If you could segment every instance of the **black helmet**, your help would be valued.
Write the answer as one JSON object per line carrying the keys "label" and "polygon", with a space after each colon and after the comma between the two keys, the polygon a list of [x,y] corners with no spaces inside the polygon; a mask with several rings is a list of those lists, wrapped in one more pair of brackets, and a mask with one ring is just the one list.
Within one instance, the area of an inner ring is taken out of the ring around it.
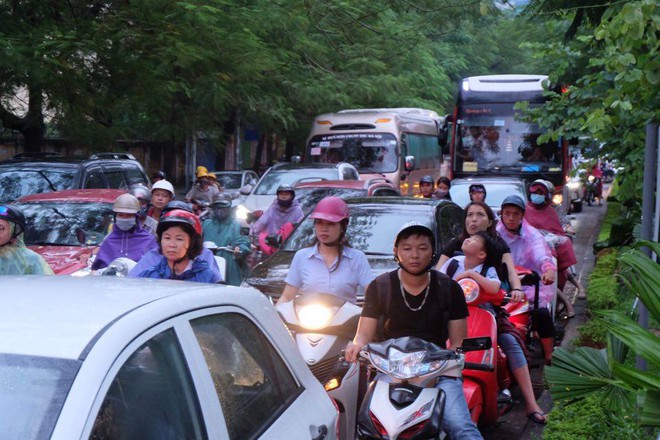
{"label": "black helmet", "polygon": [[14,206],[0,205],[0,218],[15,224],[14,232],[11,237],[14,238],[20,234],[25,230],[25,226],[26,222],[25,217],[22,211],[18,208]]}
{"label": "black helmet", "polygon": [[159,170],[159,171],[154,172],[151,177],[153,178],[151,179],[159,179],[166,180],[166,176],[164,172]]}
{"label": "black helmet", "polygon": [[166,206],[162,209],[161,213],[161,217],[167,213],[173,210],[178,209],[183,210],[190,213],[193,213],[192,206],[188,203],[181,201],[174,200],[169,202],[168,202]]}
{"label": "black helmet", "polygon": [[485,194],[483,195],[487,195],[487,193],[486,189],[484,185],[480,183],[474,183],[469,186],[469,193],[471,193],[475,191],[476,190]]}
{"label": "black helmet", "polygon": [[130,185],[128,193],[134,196],[138,199],[142,201],[150,202],[151,198],[151,191],[148,187],[141,183],[136,183],[131,185]]}
{"label": "black helmet", "polygon": [[423,183],[428,183],[432,185],[434,185],[434,180],[432,176],[430,175],[426,175],[422,177],[419,182],[420,186]]}
{"label": "black helmet", "polygon": [[289,184],[282,184],[277,188],[276,193],[277,194],[279,194],[281,192],[289,192],[291,193],[293,198],[295,198],[295,191],[293,187]]}
{"label": "black helmet", "polygon": [[218,193],[220,194],[215,194],[212,199],[211,206],[215,207],[224,208],[231,208],[232,204],[232,200],[225,195],[223,194]]}
{"label": "black helmet", "polygon": [[516,195],[511,195],[506,197],[503,201],[501,205],[501,209],[502,209],[506,206],[510,205],[511,206],[515,206],[521,209],[524,214],[526,206],[524,201],[520,196]]}

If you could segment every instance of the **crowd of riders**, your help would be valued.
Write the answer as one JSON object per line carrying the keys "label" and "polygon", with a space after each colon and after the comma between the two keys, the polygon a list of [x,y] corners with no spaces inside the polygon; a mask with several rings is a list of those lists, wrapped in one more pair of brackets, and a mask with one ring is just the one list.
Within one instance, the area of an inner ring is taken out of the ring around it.
{"label": "crowd of riders", "polygon": [[[537,180],[530,185],[528,201],[514,194],[503,200],[499,219],[485,201],[487,193],[485,185],[476,182],[469,187],[470,201],[464,208],[463,232],[439,252],[435,247],[434,230],[413,221],[403,226],[395,236],[393,253],[399,268],[375,278],[364,253],[351,247],[347,231],[352,215],[342,198],[331,196],[321,200],[310,215],[314,222],[315,238],[311,245],[296,252],[285,279],[285,287],[278,302],[287,302],[307,292],[330,292],[351,303],[356,303],[356,291],[366,291],[365,300],[356,336],[346,349],[346,360],[355,361],[364,345],[375,340],[378,321],[384,320],[384,337],[416,336],[446,348],[458,347],[467,334],[467,309],[465,299],[457,280],[472,277],[486,292],[506,288],[514,301],[527,300],[538,308],[536,328],[547,364],[551,364],[554,341],[554,325],[549,306],[557,293],[555,281],[560,295],[567,281],[576,285],[579,299],[586,296],[572,268],[576,261],[571,241],[567,239],[565,219],[558,215],[552,203],[554,188],[550,182]],[[114,201],[113,222],[91,266],[93,270],[105,268],[116,258],[125,257],[137,262],[128,276],[240,285],[246,274],[245,259],[253,247],[234,218],[231,198],[224,195],[213,174],[198,166],[196,183],[183,200],[177,200],[174,188],[162,172],[154,173],[152,186],[135,185]],[[22,238],[29,225],[21,211],[9,204],[0,207],[0,274],[53,274],[40,256],[26,248]],[[530,380],[525,340],[498,318],[498,344],[506,352],[511,370],[521,388],[528,416],[534,423],[545,424],[547,417],[535,401]],[[282,184],[273,203],[250,228],[250,235],[279,233],[284,226],[299,223],[304,216],[293,187]],[[447,395],[443,422],[452,438],[482,438],[468,414],[460,382],[445,378],[437,382]],[[436,183],[430,175],[419,180],[419,197],[449,200],[450,180],[442,176]],[[530,286],[522,286],[515,266],[526,267],[540,274],[539,298]],[[215,242],[227,263],[224,280],[212,253],[202,245],[206,241]],[[193,204],[205,204],[209,217],[201,221]],[[570,319],[574,314],[570,300],[564,299]],[[443,295],[451,298],[449,308],[442,299]],[[383,288],[391,296],[384,299]]]}

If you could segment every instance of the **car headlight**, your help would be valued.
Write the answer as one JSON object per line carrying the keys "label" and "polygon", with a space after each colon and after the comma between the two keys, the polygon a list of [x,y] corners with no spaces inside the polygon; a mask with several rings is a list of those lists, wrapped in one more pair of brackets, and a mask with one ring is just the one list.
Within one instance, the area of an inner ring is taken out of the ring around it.
{"label": "car headlight", "polygon": [[238,205],[235,210],[235,215],[236,219],[243,220],[247,220],[250,210],[248,209],[243,205]]}
{"label": "car headlight", "polygon": [[563,202],[563,195],[558,193],[559,194],[555,194],[552,198],[552,203],[556,205],[561,205]]}
{"label": "car headlight", "polygon": [[478,283],[474,279],[468,278],[464,278],[458,281],[458,282],[464,293],[466,303],[470,303],[475,301],[478,298],[480,290]]}
{"label": "car headlight", "polygon": [[446,364],[447,360],[428,361],[426,351],[419,351],[408,353],[403,352],[391,347],[388,351],[388,356],[386,358],[374,353],[369,352],[369,361],[378,369],[393,377],[400,379],[406,379],[423,376],[431,373],[441,368]]}
{"label": "car headlight", "polygon": [[303,328],[311,330],[316,330],[327,327],[337,309],[336,307],[330,307],[320,304],[303,305],[296,309],[296,312],[300,323]]}

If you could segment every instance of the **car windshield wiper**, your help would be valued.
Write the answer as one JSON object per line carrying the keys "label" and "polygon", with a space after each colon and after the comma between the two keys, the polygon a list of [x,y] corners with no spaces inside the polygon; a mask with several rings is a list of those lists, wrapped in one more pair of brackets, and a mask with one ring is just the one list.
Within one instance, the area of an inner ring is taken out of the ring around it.
{"label": "car windshield wiper", "polygon": [[43,171],[38,171],[38,172],[47,182],[49,186],[52,191],[57,191],[57,190],[52,182]]}
{"label": "car windshield wiper", "polygon": [[392,257],[393,254],[391,253],[373,252],[372,252],[367,251],[363,253],[366,255],[377,256],[385,256]]}
{"label": "car windshield wiper", "polygon": [[26,243],[26,245],[33,246],[73,246],[70,244],[53,242],[41,241],[37,242],[34,242]]}

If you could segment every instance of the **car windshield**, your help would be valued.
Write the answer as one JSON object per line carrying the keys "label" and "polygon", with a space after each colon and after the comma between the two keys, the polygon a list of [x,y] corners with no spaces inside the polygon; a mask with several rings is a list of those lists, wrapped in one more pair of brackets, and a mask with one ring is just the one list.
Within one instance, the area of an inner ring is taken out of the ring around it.
{"label": "car windshield", "polygon": [[254,191],[254,195],[275,195],[277,189],[280,185],[287,184],[294,186],[300,182],[310,181],[337,180],[339,177],[338,170],[333,167],[331,168],[313,168],[291,169],[284,169],[280,170],[272,169],[261,178]]}
{"label": "car windshield", "polygon": [[227,174],[223,174],[215,172],[217,179],[225,189],[239,189],[241,186],[242,175],[235,173]]}
{"label": "car windshield", "polygon": [[84,232],[84,244],[93,245],[99,244],[108,232],[108,228],[113,219],[112,204],[105,202],[85,202],[81,203],[67,202],[34,202],[16,204],[25,213],[27,226],[24,238],[26,245],[50,245],[77,246],[81,245],[79,239]]}
{"label": "car windshield", "polygon": [[[435,222],[432,210],[428,209],[421,210],[415,206],[384,204],[367,204],[358,206],[349,204],[350,220],[346,236],[351,246],[368,254],[393,255],[393,247],[396,234],[401,226],[413,218],[435,230]],[[311,245],[314,241],[315,235],[313,219],[306,217],[284,244],[283,250],[295,251]]]}
{"label": "car windshield", "polygon": [[513,104],[477,104],[464,106],[458,120],[458,147],[454,166],[457,171],[498,173],[509,172],[560,172],[562,168],[562,148],[559,142],[538,143],[537,139],[543,132],[539,125],[518,121],[518,111],[513,108]]}
{"label": "car windshield", "polygon": [[[487,189],[486,203],[491,207],[495,209],[495,212],[499,211],[503,200],[508,196],[513,195],[517,195],[526,201],[526,196],[523,182],[495,182],[485,181],[484,184]],[[453,202],[464,208],[470,201],[469,194],[469,185],[475,182],[453,182],[450,190],[450,194]]]}
{"label": "car windshield", "polygon": [[327,163],[348,162],[355,166],[359,173],[384,173],[395,172],[398,167],[397,155],[398,151],[396,138],[393,134],[369,133],[353,133],[349,134],[318,135],[311,139],[308,146],[307,163]]}
{"label": "car windshield", "polygon": [[50,169],[46,170],[22,169],[5,169],[0,172],[0,202],[4,202],[13,201],[23,196],[28,195],[70,189],[72,189],[75,172],[67,169]]}
{"label": "car windshield", "polygon": [[32,440],[49,439],[75,376],[80,366],[80,361],[18,355],[0,354],[0,381],[3,385],[0,395],[0,425],[3,431],[2,438],[10,440]]}
{"label": "car windshield", "polygon": [[336,196],[344,199],[348,198],[365,196],[366,190],[337,188],[296,188],[296,197],[299,201],[302,209],[305,214],[312,210],[321,199],[331,196]]}

